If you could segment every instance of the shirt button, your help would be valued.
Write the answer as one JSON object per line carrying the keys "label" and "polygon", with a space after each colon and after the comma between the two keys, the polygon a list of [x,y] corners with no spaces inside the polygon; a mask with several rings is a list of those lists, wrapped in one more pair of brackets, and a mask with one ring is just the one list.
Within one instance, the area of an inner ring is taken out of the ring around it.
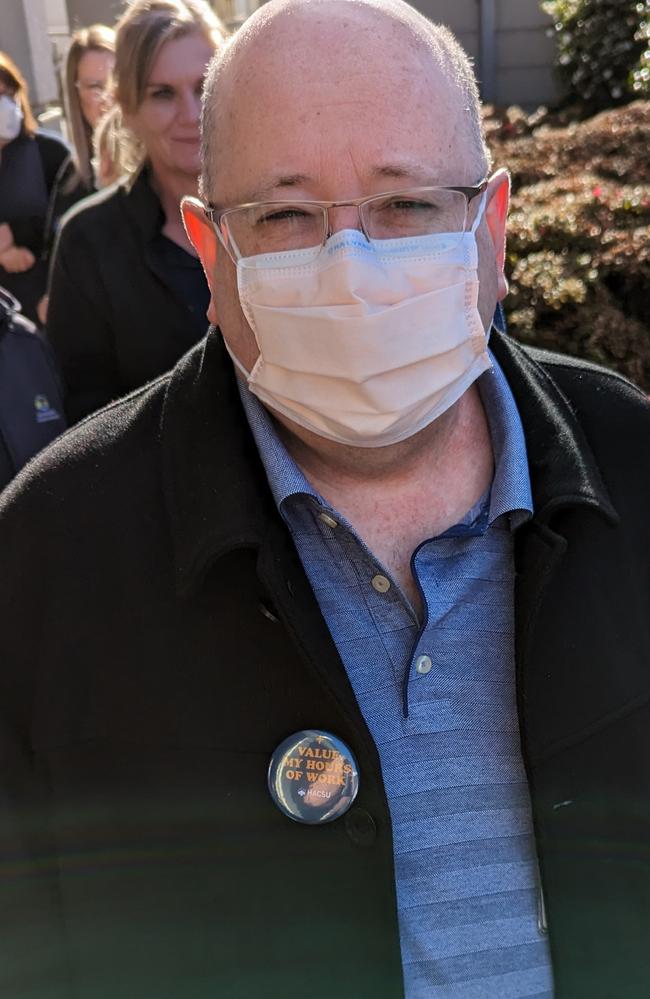
{"label": "shirt button", "polygon": [[416,670],[419,674],[424,675],[429,673],[432,668],[432,659],[427,655],[425,654],[418,657],[415,664]]}
{"label": "shirt button", "polygon": [[377,574],[372,578],[371,583],[376,592],[383,594],[389,590],[391,585],[390,581],[383,575]]}
{"label": "shirt button", "polygon": [[324,512],[319,514],[319,518],[324,524],[333,529],[338,527],[338,522],[332,517],[328,514]]}

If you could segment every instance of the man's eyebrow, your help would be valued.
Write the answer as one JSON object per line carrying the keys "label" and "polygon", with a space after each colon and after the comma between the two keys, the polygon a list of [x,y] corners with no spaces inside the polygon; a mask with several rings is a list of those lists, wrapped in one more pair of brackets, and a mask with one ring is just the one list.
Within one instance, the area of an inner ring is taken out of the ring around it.
{"label": "man's eyebrow", "polygon": [[[270,178],[260,187],[252,191],[245,192],[238,200],[238,204],[243,204],[274,200],[285,200],[282,196],[283,189],[288,188],[305,187],[316,182],[314,177],[304,174],[297,173],[293,174],[280,174]],[[423,184],[435,184],[436,182],[429,169],[421,163],[406,161],[399,161],[375,166],[369,171],[372,177],[400,180],[416,181]]]}
{"label": "man's eyebrow", "polygon": [[420,163],[405,161],[394,162],[378,165],[372,168],[371,173],[374,177],[386,178],[399,180],[406,179],[410,180],[417,179],[429,183],[435,183],[430,170]]}
{"label": "man's eyebrow", "polygon": [[268,200],[272,200],[274,195],[277,197],[278,189],[297,187],[304,186],[314,181],[309,175],[301,174],[282,174],[271,178],[261,187],[243,196],[241,203],[254,202]]}

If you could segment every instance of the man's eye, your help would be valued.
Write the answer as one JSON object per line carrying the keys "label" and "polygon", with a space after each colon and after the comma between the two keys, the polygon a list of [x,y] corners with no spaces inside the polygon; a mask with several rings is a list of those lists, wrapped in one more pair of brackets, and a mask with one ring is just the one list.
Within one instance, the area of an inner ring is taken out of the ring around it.
{"label": "man's eye", "polygon": [[293,220],[311,219],[313,215],[298,207],[285,207],[287,208],[278,209],[271,211],[265,213],[258,218],[257,223],[262,224],[282,222]]}
{"label": "man's eye", "polygon": [[435,206],[430,202],[419,200],[418,199],[396,199],[385,204],[382,208],[385,210],[400,212],[406,212],[431,211]]}

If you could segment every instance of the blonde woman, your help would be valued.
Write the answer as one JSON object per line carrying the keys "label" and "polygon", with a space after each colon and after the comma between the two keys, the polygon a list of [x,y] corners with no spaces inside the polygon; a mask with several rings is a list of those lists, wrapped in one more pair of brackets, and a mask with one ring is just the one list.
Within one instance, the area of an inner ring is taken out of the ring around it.
{"label": "blonde woman", "polygon": [[225,36],[222,25],[205,0],[132,0],[116,27],[115,97],[122,121],[120,134],[128,136],[128,145],[120,145],[120,157],[132,168],[126,177],[76,206],[67,217],[58,238],[51,272],[48,333],[59,358],[66,386],[68,418],[73,421],[168,370],[207,330],[208,288],[199,262],[182,228],[179,206],[181,197],[197,192],[200,142],[199,128],[200,100],[206,66]]}
{"label": "blonde woman", "polygon": [[115,61],[115,35],[114,30],[100,23],[79,30],[73,35],[66,59],[65,76],[65,101],[70,137],[74,150],[74,159],[79,176],[86,191],[90,191],[96,186],[92,168],[92,138],[94,129],[111,102],[111,78]]}

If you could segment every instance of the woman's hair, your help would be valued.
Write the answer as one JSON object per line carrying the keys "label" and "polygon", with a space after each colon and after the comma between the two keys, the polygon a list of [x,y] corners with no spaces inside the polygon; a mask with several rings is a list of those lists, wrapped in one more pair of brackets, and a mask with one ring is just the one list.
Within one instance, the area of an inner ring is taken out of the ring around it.
{"label": "woman's hair", "polygon": [[[216,50],[225,41],[226,33],[223,24],[205,0],[131,0],[116,27],[115,97],[124,115],[134,114],[143,101],[153,65],[162,48],[167,42],[198,32],[214,44]],[[122,138],[130,148],[124,150],[123,162],[134,171],[144,160],[144,150],[136,138],[123,127]]]}
{"label": "woman's hair", "polygon": [[65,96],[68,122],[74,151],[73,155],[76,168],[85,185],[92,188],[93,176],[91,164],[92,148],[92,129],[85,119],[82,110],[77,85],[78,68],[82,58],[88,51],[102,51],[115,53],[115,34],[112,28],[99,24],[75,31],[67,56],[65,71]]}
{"label": "woman's hair", "polygon": [[123,175],[131,172],[137,167],[137,163],[130,162],[126,157],[129,151],[129,144],[124,142],[123,128],[120,105],[115,104],[102,116],[95,128],[93,135],[93,161],[97,188],[103,188],[115,182]]}
{"label": "woman's hair", "polygon": [[36,132],[38,126],[30,105],[28,94],[28,86],[24,78],[16,65],[6,53],[0,51],[0,82],[13,91],[21,108],[23,116],[22,133],[32,137]]}

